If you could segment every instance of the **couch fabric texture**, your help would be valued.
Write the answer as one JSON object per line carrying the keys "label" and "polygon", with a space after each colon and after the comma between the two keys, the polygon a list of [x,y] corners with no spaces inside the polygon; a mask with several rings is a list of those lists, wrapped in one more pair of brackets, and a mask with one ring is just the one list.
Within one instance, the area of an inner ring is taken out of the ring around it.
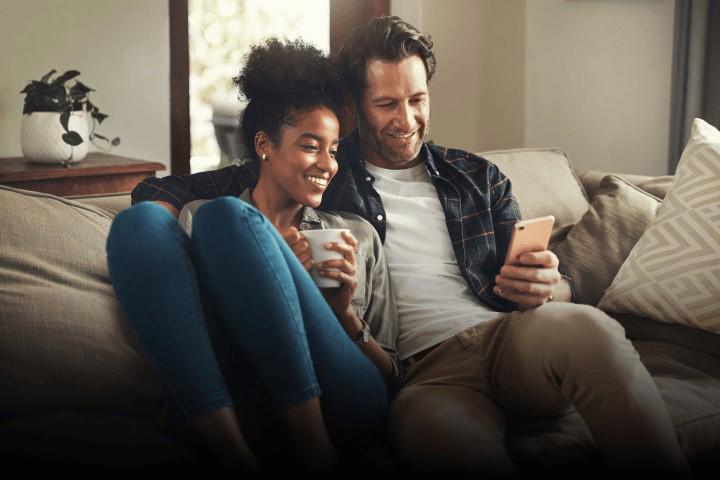
{"label": "couch fabric texture", "polygon": [[[150,439],[169,430],[166,400],[160,385],[126,325],[108,279],[104,243],[114,214],[130,205],[129,194],[67,199],[0,186],[0,392],[0,452],[30,450],[43,453],[43,441],[58,444],[63,440],[103,443],[106,456],[96,454],[84,461],[113,464],[124,461],[112,453],[146,430]],[[557,220],[552,242],[564,265],[577,278],[582,303],[595,303],[659,206],[672,177],[632,177],[633,183],[597,171],[582,175],[583,187],[565,154],[555,149],[494,151],[484,154],[510,177],[525,219],[552,213]],[[720,448],[720,336],[686,326],[665,324],[632,315],[617,315],[654,378],[669,409],[683,447],[690,457]],[[517,462],[551,465],[567,463],[596,453],[592,438],[578,413],[555,419],[510,419],[508,446]],[[167,442],[157,441],[158,458],[172,459]]]}

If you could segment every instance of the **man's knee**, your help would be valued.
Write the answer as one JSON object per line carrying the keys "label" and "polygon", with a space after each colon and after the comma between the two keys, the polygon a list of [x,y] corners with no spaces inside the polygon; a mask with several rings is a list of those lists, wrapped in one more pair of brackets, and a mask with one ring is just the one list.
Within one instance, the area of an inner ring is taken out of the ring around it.
{"label": "man's knee", "polygon": [[540,309],[538,317],[533,320],[538,322],[538,327],[546,331],[547,335],[540,344],[550,352],[588,365],[600,363],[606,363],[611,360],[615,352],[625,348],[629,342],[625,336],[625,331],[619,323],[597,308],[588,305],[568,304],[557,304],[544,307]]}
{"label": "man's knee", "polygon": [[478,392],[451,386],[437,386],[409,387],[400,393],[391,406],[389,425],[390,440],[402,461],[419,470],[475,472],[479,473],[510,474],[516,471],[505,447],[504,436],[504,420],[500,410]]}
{"label": "man's knee", "polygon": [[594,307],[587,305],[563,303],[547,305],[536,310],[535,318],[529,320],[535,323],[541,328],[547,331],[549,336],[559,342],[563,342],[568,348],[582,348],[587,343],[595,343],[608,341],[612,342],[625,338],[625,332],[621,325],[615,320],[602,311]]}

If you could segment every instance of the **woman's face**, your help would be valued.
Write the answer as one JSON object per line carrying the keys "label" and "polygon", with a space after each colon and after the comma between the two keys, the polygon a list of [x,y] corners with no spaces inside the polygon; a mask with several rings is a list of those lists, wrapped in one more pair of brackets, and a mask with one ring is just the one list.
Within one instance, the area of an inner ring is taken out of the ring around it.
{"label": "woman's face", "polygon": [[335,114],[327,108],[321,107],[310,111],[295,114],[295,126],[286,125],[281,129],[280,143],[271,146],[267,161],[262,161],[261,174],[275,186],[278,194],[286,196],[288,201],[292,200],[306,206],[319,207],[326,187],[336,173],[338,167],[335,156],[339,140],[339,123]]}

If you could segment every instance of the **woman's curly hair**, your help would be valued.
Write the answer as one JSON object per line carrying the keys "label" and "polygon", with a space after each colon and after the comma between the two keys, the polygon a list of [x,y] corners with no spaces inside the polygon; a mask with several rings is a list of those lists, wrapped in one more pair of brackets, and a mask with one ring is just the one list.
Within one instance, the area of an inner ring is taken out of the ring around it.
{"label": "woman's curly hair", "polygon": [[240,122],[243,140],[254,158],[257,158],[254,138],[259,131],[265,132],[274,144],[279,144],[281,129],[284,125],[294,125],[296,114],[322,107],[326,107],[337,113],[341,101],[340,90],[335,71],[329,58],[317,48],[300,40],[282,40],[272,37],[253,46],[245,58],[244,66],[240,74],[233,79],[239,90],[239,95],[249,100]]}

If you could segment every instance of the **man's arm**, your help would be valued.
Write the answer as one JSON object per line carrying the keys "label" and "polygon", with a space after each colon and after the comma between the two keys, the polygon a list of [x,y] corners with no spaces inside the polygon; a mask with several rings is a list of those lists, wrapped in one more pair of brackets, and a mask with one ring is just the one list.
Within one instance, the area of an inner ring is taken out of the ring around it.
{"label": "man's arm", "polygon": [[241,194],[245,189],[255,184],[257,180],[257,169],[254,161],[250,163],[238,166],[234,165],[218,170],[180,176],[168,176],[161,178],[149,177],[140,182],[131,193],[131,200],[133,204],[143,201],[154,201],[166,208],[176,217],[185,204],[198,199],[210,199],[228,195],[236,196]]}

